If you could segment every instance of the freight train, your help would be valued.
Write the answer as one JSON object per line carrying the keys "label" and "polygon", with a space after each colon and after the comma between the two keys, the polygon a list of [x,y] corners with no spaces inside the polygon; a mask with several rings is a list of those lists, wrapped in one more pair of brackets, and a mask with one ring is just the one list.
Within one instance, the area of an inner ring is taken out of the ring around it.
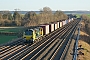
{"label": "freight train", "polygon": [[73,17],[72,19],[64,20],[60,21],[62,20],[55,22],[53,22],[49,24],[45,24],[41,25],[31,28],[26,29],[23,34],[23,38],[25,42],[32,42],[32,43],[38,39],[38,38],[42,36],[50,33],[63,26],[73,20]]}

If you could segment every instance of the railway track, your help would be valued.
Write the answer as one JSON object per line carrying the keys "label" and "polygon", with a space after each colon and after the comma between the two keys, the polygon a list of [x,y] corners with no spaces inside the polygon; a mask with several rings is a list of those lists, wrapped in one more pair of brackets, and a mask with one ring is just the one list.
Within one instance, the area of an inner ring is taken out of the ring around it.
{"label": "railway track", "polygon": [[[64,60],[65,58],[65,56],[67,52],[69,47],[72,40],[72,37],[75,31],[76,27],[73,27],[71,31],[67,34],[66,33],[67,37],[64,37],[64,41],[65,40],[61,47],[59,46],[55,53],[53,55],[50,59],[53,60]],[[71,35],[71,33],[72,33],[72,34]]]}
{"label": "railway track", "polygon": [[22,42],[22,38],[18,38],[17,40],[14,40],[5,44],[0,45],[0,51],[2,51],[6,49],[10,48],[10,46],[13,46],[21,43],[18,42]]}
{"label": "railway track", "polygon": [[[57,34],[57,36],[55,36],[53,39],[50,39],[51,41],[48,42],[48,43],[45,44],[44,46],[42,45],[39,47],[39,46],[35,49],[23,57],[23,58],[21,58],[22,60],[27,60],[27,59],[34,60],[36,59],[36,60],[44,60],[45,59],[45,60],[49,60],[51,56],[54,54],[57,48],[58,49],[59,46],[62,46],[61,44],[65,43],[66,39],[64,39],[65,37],[68,38],[69,32],[71,32],[73,28],[72,27],[68,27],[68,29],[66,29],[63,32],[57,32],[61,34]],[[58,37],[62,37],[64,35],[65,35],[64,38],[62,39],[62,40],[56,40]],[[67,32],[67,31],[69,31]],[[72,28],[72,29],[71,28]],[[66,33],[67,33],[67,34]],[[64,39],[64,40],[63,39]]]}
{"label": "railway track", "polygon": [[23,45],[22,46],[23,42],[24,41],[20,40],[7,46],[4,46],[0,51],[0,57],[1,59],[5,58],[10,55],[21,49],[25,47],[27,45]]}
{"label": "railway track", "polygon": [[[55,52],[58,50],[56,50],[63,41],[63,35],[65,38],[66,35],[69,36],[65,33],[69,33],[69,32],[71,29],[71,27],[74,26],[75,23],[78,23],[78,21],[73,21],[63,27],[58,29],[55,31],[51,33],[40,38],[39,41],[38,41],[35,43],[31,45],[26,44],[28,45],[23,45],[19,42],[21,44],[18,45],[13,45],[15,46],[10,48],[8,45],[8,47],[3,49],[0,51],[1,53],[0,52],[1,56],[0,58],[3,60],[8,59],[10,60],[15,59],[17,60],[18,59],[38,59],[36,60],[40,59],[44,59],[48,58],[51,59],[48,57],[54,58],[50,56],[53,56],[54,52]],[[45,54],[43,53],[48,52]],[[59,36],[60,39],[58,39]],[[51,53],[51,51],[52,53],[53,51],[52,55]],[[40,55],[41,56],[38,55],[39,53]],[[72,23],[72,26],[70,26],[71,25]],[[7,53],[8,52],[10,53]]]}
{"label": "railway track", "polygon": [[21,44],[23,42],[22,39],[20,39],[16,41],[11,43],[6,44],[0,47],[1,48],[0,51],[3,51],[7,49],[10,49],[12,46]]}

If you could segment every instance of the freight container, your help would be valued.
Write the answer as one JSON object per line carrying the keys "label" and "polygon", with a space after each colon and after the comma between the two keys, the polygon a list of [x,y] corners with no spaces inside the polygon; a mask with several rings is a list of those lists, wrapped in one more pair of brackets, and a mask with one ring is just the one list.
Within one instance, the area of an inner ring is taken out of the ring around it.
{"label": "freight container", "polygon": [[44,24],[46,25],[41,25],[39,26],[43,28],[43,33],[44,35],[49,33],[49,24]]}
{"label": "freight container", "polygon": [[49,34],[51,31],[51,24],[49,24]]}
{"label": "freight container", "polygon": [[60,20],[59,22],[59,29],[60,27]]}
{"label": "freight container", "polygon": [[70,18],[69,21],[70,23]]}
{"label": "freight container", "polygon": [[69,20],[72,21],[72,19]]}
{"label": "freight container", "polygon": [[58,20],[57,24],[57,28],[59,28],[59,24],[60,25]]}
{"label": "freight container", "polygon": [[68,20],[66,20],[66,25],[68,22]]}
{"label": "freight container", "polygon": [[54,24],[54,30],[56,30],[58,28],[57,23],[56,21]]}
{"label": "freight container", "polygon": [[61,28],[63,25],[61,20],[60,25]]}
{"label": "freight container", "polygon": [[50,32],[54,31],[54,23],[51,23],[49,29]]}
{"label": "freight container", "polygon": [[65,19],[63,22],[63,25],[67,24],[66,23]]}
{"label": "freight container", "polygon": [[73,18],[70,19],[75,20]]}

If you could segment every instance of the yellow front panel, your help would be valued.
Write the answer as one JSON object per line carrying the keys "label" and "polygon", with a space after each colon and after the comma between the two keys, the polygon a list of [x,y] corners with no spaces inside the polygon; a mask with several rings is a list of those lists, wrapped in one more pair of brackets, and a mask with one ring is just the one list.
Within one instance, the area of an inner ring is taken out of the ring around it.
{"label": "yellow front panel", "polygon": [[32,39],[33,36],[31,35],[24,35],[23,38],[26,37],[26,40],[28,40]]}

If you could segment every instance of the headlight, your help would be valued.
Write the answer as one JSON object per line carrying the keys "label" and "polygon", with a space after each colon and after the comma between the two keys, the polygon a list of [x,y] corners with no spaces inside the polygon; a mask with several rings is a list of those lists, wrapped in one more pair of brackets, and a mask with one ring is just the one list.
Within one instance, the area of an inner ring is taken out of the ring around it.
{"label": "headlight", "polygon": [[24,38],[26,38],[25,36]]}
{"label": "headlight", "polygon": [[24,37],[24,40],[26,40],[26,37]]}

